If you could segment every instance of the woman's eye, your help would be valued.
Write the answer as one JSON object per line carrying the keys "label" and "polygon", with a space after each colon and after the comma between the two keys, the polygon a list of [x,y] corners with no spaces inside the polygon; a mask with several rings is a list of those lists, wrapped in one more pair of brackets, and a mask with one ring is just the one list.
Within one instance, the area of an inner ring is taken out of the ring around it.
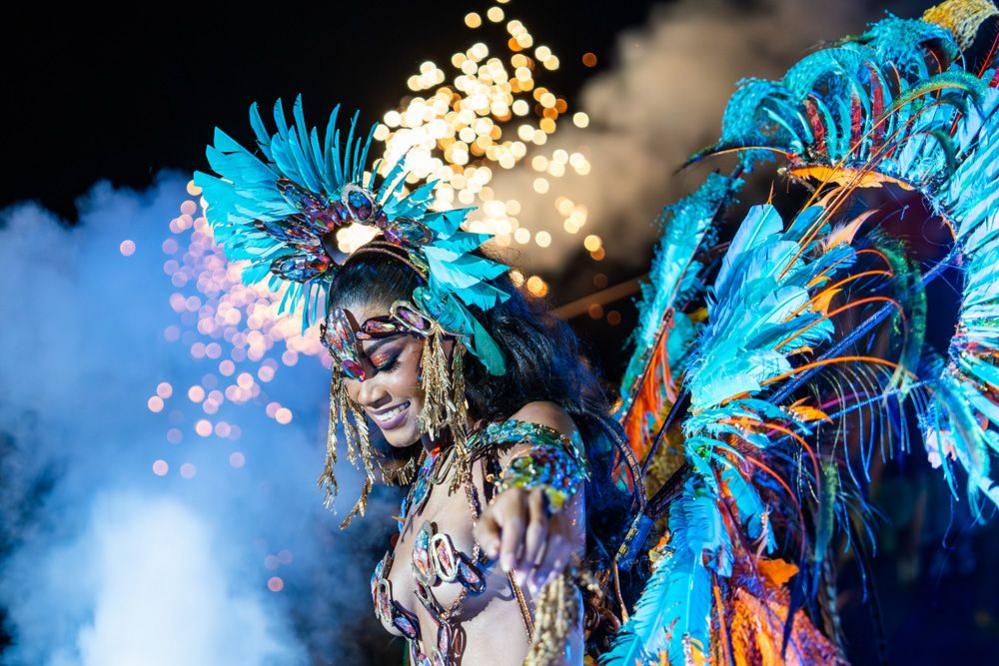
{"label": "woman's eye", "polygon": [[377,372],[390,371],[398,364],[399,355],[397,354],[383,364],[376,367]]}

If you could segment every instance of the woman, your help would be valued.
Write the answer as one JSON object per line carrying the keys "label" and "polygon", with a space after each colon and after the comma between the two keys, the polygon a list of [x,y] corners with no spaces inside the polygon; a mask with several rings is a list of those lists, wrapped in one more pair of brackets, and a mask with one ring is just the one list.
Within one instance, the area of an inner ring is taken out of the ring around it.
{"label": "woman", "polygon": [[[582,663],[583,615],[577,583],[588,588],[588,633],[595,642],[615,628],[600,586],[587,571],[609,571],[632,501],[613,481],[624,445],[596,380],[580,359],[576,339],[565,324],[543,314],[512,285],[505,266],[483,255],[477,247],[489,237],[459,229],[468,210],[435,212],[428,208],[432,183],[402,198],[395,192],[405,173],[396,165],[375,191],[363,171],[369,140],[355,143],[352,129],[342,152],[333,114],[323,147],[305,128],[300,97],[294,106],[295,130],[286,127],[280,101],[274,109],[279,131],[269,136],[253,105],[250,114],[263,162],[218,130],[208,159],[223,179],[196,172],[207,203],[207,217],[230,260],[251,260],[243,279],[281,278],[289,281],[283,305],[287,310],[302,306],[308,324],[326,293],[321,335],[334,358],[327,467],[319,480],[333,500],[338,437],[345,439],[352,461],[362,460],[367,477],[360,498],[343,526],[364,511],[367,493],[378,478],[413,484],[402,507],[398,536],[371,576],[375,613],[388,631],[407,638],[412,664],[521,664],[527,656],[536,663]],[[336,247],[336,231],[353,222],[373,226],[381,233],[347,258]],[[369,437],[369,422],[378,427],[392,451],[376,451]]]}
{"label": "woman", "polygon": [[[434,533],[446,534],[458,552],[468,556],[481,549],[480,569],[485,584],[440,583],[428,591],[444,609],[454,608],[455,623],[443,623],[445,632],[461,632],[465,663],[522,664],[530,643],[527,629],[534,623],[534,601],[541,585],[563,569],[572,554],[585,558],[587,493],[574,492],[561,511],[553,512],[542,487],[495,489],[485,481],[491,468],[508,469],[512,460],[525,460],[540,443],[529,438],[505,445],[499,442],[471,468],[470,487],[454,493],[448,492],[460,472],[460,465],[442,466],[456,454],[449,432],[429,435],[419,421],[425,396],[418,377],[425,338],[406,332],[360,342],[366,379],[346,379],[347,394],[378,427],[391,446],[425,458],[421,468],[443,467],[421,501],[408,501],[396,544],[372,581],[377,604],[381,577],[392,602],[415,613],[420,637],[436,637],[442,623],[433,601],[421,605],[412,563],[414,547],[425,525],[433,525]],[[539,317],[507,280],[502,284],[511,298],[491,310],[483,324],[512,363],[507,373],[495,378],[473,364],[467,365],[464,378],[468,408],[466,428],[474,437],[488,424],[538,423],[562,436],[605,446],[606,435],[599,428],[607,407],[591,374],[579,362],[574,338],[565,325]],[[362,322],[387,315],[392,303],[411,293],[421,282],[418,272],[386,254],[361,251],[357,251],[339,273],[330,290],[329,310],[341,309],[350,320]],[[580,660],[583,627],[577,622],[571,632],[569,654]],[[610,489],[607,466],[598,455],[589,467],[601,469],[600,485]],[[392,614],[379,612],[380,619],[392,633],[402,633],[392,622]],[[488,496],[493,498],[479,510],[475,505]],[[623,516],[614,523],[625,525]]]}

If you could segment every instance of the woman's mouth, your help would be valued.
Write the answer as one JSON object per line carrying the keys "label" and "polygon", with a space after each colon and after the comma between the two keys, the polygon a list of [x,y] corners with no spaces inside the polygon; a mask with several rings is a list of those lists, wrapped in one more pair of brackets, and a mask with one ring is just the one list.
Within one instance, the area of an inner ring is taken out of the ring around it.
{"label": "woman's mouth", "polygon": [[399,427],[405,422],[408,409],[410,405],[410,401],[406,401],[396,406],[382,412],[375,414],[371,414],[372,418],[382,430],[390,430]]}

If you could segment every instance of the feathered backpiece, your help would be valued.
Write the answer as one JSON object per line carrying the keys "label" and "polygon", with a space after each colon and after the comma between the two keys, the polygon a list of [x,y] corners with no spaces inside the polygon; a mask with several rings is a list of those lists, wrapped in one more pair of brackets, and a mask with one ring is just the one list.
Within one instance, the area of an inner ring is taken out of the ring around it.
{"label": "feathered backpiece", "polygon": [[[651,560],[650,580],[603,662],[631,666],[637,663],[801,664],[842,662],[830,550],[842,541],[863,561],[873,530],[867,495],[873,457],[907,453],[918,439],[957,497],[964,496],[978,519],[985,504],[999,503],[991,462],[999,451],[999,78],[988,60],[980,72],[964,70],[961,51],[996,8],[986,0],[953,0],[927,11],[920,21],[889,16],[855,36],[806,56],[779,81],[744,80],[725,111],[720,142],[691,159],[734,151],[740,164],[731,176],[712,175],[693,195],[663,210],[661,240],[640,305],[640,320],[617,411],[643,468],[648,500],[616,558],[621,569]],[[781,160],[780,174],[804,186],[806,202],[790,215],[770,203],[753,206],[725,244],[717,244],[723,214],[747,172],[774,158]],[[934,300],[933,282],[950,284],[961,295],[952,320],[942,323],[948,309]]]}
{"label": "feathered backpiece", "polygon": [[332,111],[322,141],[316,128],[307,129],[299,94],[293,108],[294,125],[289,128],[280,99],[274,106],[275,134],[269,134],[254,103],[250,108],[250,120],[260,157],[244,148],[219,128],[205,154],[218,177],[195,171],[194,180],[207,204],[206,217],[230,261],[247,261],[241,276],[246,285],[266,281],[273,291],[285,290],[278,311],[302,313],[304,327],[325,317],[325,293],[337,271],[335,235],[338,230],[354,223],[375,227],[380,233],[379,243],[388,243],[402,250],[410,263],[428,282],[413,294],[413,303],[447,332],[457,336],[492,374],[503,374],[506,364],[496,344],[468,307],[486,310],[507,299],[509,295],[490,281],[508,270],[503,264],[473,253],[490,235],[463,231],[460,226],[472,208],[431,211],[433,181],[403,196],[405,181],[404,159],[396,163],[379,179],[377,166],[369,173],[365,169],[375,126],[363,138],[355,134],[357,114],[344,141],[337,126],[338,106]]}

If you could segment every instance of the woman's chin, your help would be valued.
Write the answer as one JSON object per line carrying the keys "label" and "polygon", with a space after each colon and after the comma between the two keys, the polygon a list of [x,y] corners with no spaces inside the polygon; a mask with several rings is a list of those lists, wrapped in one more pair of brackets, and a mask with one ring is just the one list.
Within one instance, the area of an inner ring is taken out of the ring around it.
{"label": "woman's chin", "polygon": [[394,448],[407,448],[419,442],[421,434],[416,424],[411,424],[407,423],[400,427],[387,430],[382,429],[382,434],[388,444]]}

